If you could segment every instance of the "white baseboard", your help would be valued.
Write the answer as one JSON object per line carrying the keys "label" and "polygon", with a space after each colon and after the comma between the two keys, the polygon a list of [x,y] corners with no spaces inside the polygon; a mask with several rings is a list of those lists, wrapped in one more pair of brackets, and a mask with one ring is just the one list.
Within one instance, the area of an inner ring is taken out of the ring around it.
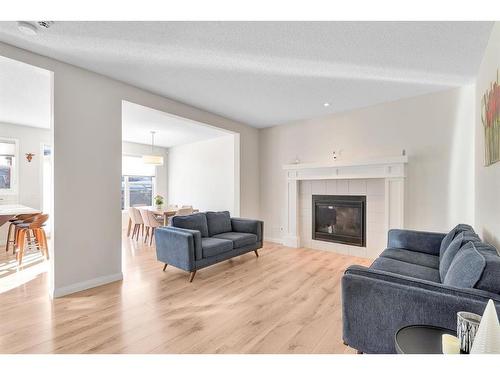
{"label": "white baseboard", "polygon": [[113,282],[118,281],[123,279],[123,275],[121,271],[120,273],[115,274],[103,276],[88,280],[80,282],[66,286],[54,289],[52,294],[52,298],[56,298],[64,296],[106,284]]}
{"label": "white baseboard", "polygon": [[276,243],[281,244],[283,243],[283,240],[280,238],[274,238],[268,237],[264,237],[264,241]]}

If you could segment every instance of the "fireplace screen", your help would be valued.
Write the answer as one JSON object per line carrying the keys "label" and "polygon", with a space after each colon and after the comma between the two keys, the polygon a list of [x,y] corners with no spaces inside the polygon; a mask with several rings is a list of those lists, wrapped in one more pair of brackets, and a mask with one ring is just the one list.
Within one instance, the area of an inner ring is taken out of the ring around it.
{"label": "fireplace screen", "polygon": [[315,195],[313,195],[312,200],[313,213],[312,218],[312,239],[340,243],[365,247],[366,229],[365,212],[366,200],[365,196],[316,195]]}

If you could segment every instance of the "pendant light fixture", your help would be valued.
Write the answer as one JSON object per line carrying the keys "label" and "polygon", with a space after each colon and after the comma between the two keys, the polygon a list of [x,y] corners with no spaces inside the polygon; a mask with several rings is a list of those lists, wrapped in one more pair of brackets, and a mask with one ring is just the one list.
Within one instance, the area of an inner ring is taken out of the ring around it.
{"label": "pendant light fixture", "polygon": [[151,131],[152,142],[151,143],[151,155],[143,155],[142,158],[143,163],[146,164],[158,166],[162,166],[163,164],[163,158],[162,156],[154,155],[154,137],[156,132],[155,131]]}

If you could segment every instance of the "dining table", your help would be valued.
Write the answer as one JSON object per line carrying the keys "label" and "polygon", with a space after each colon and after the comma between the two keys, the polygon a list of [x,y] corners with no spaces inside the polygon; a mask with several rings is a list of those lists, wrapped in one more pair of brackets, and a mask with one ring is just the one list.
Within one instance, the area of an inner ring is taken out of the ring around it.
{"label": "dining table", "polygon": [[[179,209],[180,208],[167,207],[161,208],[154,206],[148,206],[144,207],[140,207],[143,209],[146,209],[150,211],[154,214],[158,216],[162,216],[163,218],[163,222],[164,226],[168,226],[168,219],[171,217],[176,215]],[[193,213],[199,212],[199,210],[197,209],[193,209]]]}
{"label": "dining table", "polygon": [[41,213],[40,210],[23,205],[19,204],[5,204],[0,206],[0,227],[13,218],[17,215],[24,214],[32,214]]}

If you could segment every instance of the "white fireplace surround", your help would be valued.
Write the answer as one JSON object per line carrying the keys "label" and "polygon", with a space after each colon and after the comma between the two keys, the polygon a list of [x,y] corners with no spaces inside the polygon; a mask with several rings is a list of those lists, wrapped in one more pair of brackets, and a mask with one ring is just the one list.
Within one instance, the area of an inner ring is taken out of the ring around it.
{"label": "white fireplace surround", "polygon": [[[390,228],[404,228],[404,197],[407,156],[383,158],[367,160],[351,161],[339,160],[323,163],[285,164],[283,168],[287,174],[287,203],[286,208],[287,230],[283,240],[284,245],[296,248],[302,246],[299,227],[299,182],[310,180],[356,180],[383,179],[385,184],[384,197],[385,208],[384,213],[384,234]],[[367,208],[367,215],[370,209],[368,201]]]}

